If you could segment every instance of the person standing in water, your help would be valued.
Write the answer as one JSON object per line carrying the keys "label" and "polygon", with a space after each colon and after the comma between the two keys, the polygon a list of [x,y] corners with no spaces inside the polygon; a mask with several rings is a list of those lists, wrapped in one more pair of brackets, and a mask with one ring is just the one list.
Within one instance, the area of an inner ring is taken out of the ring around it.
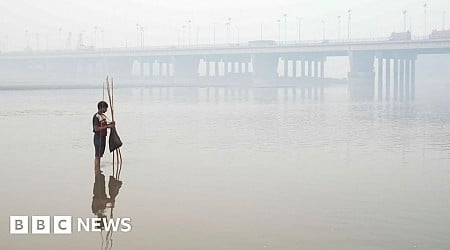
{"label": "person standing in water", "polygon": [[99,175],[101,173],[100,168],[100,160],[104,153],[106,145],[107,129],[115,126],[114,121],[108,124],[106,114],[108,108],[108,104],[104,101],[100,101],[97,105],[98,111],[94,114],[93,119],[93,128],[94,136],[93,140],[95,149],[95,156],[94,167],[95,175]]}

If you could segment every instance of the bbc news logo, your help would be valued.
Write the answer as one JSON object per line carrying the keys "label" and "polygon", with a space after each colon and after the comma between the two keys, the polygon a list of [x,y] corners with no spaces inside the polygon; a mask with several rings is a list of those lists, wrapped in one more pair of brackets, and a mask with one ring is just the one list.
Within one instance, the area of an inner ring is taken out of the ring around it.
{"label": "bbc news logo", "polygon": [[[130,232],[132,228],[130,218],[76,218],[76,228],[72,223],[72,216],[53,216],[52,221],[50,216],[14,216],[10,216],[10,234],[29,234],[31,226],[31,234],[50,234],[51,232],[54,234],[72,234],[74,228],[78,232],[99,232],[103,230],[117,232],[119,231],[124,232]],[[31,217],[31,220],[28,219]]]}

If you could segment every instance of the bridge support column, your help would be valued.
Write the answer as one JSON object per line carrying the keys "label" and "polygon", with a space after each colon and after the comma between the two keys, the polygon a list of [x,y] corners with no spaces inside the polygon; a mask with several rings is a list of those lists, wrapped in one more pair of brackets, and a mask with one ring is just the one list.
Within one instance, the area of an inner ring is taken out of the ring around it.
{"label": "bridge support column", "polygon": [[324,79],[325,67],[325,60],[321,60],[320,63],[321,67],[320,68],[320,78]]}
{"label": "bridge support column", "polygon": [[390,58],[386,58],[385,73],[385,79],[386,87],[385,85],[386,90],[385,97],[386,100],[390,100],[390,83],[391,77],[390,72],[391,66],[390,62],[391,60]]}
{"label": "bridge support column", "polygon": [[356,100],[373,100],[374,94],[374,68],[373,70],[374,58],[375,56],[373,52],[361,51],[353,51],[349,53],[350,67],[350,72],[348,73],[349,85],[349,91],[351,99]]}
{"label": "bridge support column", "polygon": [[378,57],[378,100],[381,101],[383,96],[383,59],[382,57]]}
{"label": "bridge support column", "polygon": [[193,83],[197,81],[198,79],[198,72],[199,58],[198,58],[194,56],[186,56],[182,55],[184,56],[175,56],[173,59],[173,78],[175,83]]}
{"label": "bridge support column", "polygon": [[293,60],[292,63],[293,61],[292,66],[292,77],[295,78],[297,77],[297,60]]}
{"label": "bridge support column", "polygon": [[210,61],[205,61],[205,77],[209,77],[210,75]]}
{"label": "bridge support column", "polygon": [[140,71],[138,76],[142,78],[143,76],[144,78],[144,61],[145,61],[142,57],[139,61],[140,67],[139,71]]}
{"label": "bridge support column", "polygon": [[252,79],[254,83],[265,83],[274,81],[277,75],[277,73],[278,55],[274,54],[253,54],[252,57],[251,61],[253,62],[253,68]]}
{"label": "bridge support column", "polygon": [[306,63],[304,59],[303,58],[300,62],[301,68],[301,72],[300,76],[303,77],[305,77],[306,67]]}
{"label": "bridge support column", "polygon": [[404,59],[400,59],[399,65],[400,69],[399,86],[399,99],[400,101],[404,100],[404,95],[405,77],[405,72],[404,74],[405,68]]}
{"label": "bridge support column", "polygon": [[215,66],[214,71],[214,75],[215,77],[219,77],[219,61],[216,61],[214,62]]}
{"label": "bridge support column", "polygon": [[412,59],[411,62],[411,99],[414,100],[415,98],[415,59]]}
{"label": "bridge support column", "polygon": [[398,99],[399,90],[398,92],[399,79],[399,71],[398,73],[399,67],[399,60],[396,58],[394,58],[393,60],[394,66],[393,71],[394,83],[393,94],[393,98],[396,102]]}
{"label": "bridge support column", "polygon": [[[109,58],[107,59],[108,69],[108,73],[113,74],[113,75],[117,81],[126,81],[131,79],[132,75],[133,59],[128,57],[118,57],[116,58]],[[80,66],[83,65],[83,62],[80,62]],[[81,71],[81,66],[80,69]]]}
{"label": "bridge support column", "polygon": [[308,77],[312,77],[312,61],[310,60],[308,60]]}
{"label": "bridge support column", "polygon": [[318,64],[319,64],[317,60],[315,58],[313,62],[314,66],[314,78],[318,78],[319,74],[318,73]]}
{"label": "bridge support column", "polygon": [[283,59],[283,77],[286,78],[288,77],[288,73],[289,61],[287,59]]}
{"label": "bridge support column", "polygon": [[149,60],[148,63],[148,78],[152,78],[153,72],[153,61]]}
{"label": "bridge support column", "polygon": [[410,96],[410,65],[411,59],[405,59],[405,99],[408,100],[409,100]]}

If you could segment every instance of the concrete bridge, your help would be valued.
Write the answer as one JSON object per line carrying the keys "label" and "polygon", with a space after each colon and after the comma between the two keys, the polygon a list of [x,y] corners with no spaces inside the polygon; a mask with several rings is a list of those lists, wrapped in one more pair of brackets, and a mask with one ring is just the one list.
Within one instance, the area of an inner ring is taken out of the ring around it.
{"label": "concrete bridge", "polygon": [[140,48],[93,49],[9,52],[0,54],[0,82],[11,85],[32,81],[45,83],[66,81],[74,83],[92,82],[98,85],[100,80],[107,74],[113,75],[122,84],[132,84],[174,86],[185,85],[209,86],[234,84],[247,85],[272,85],[295,84],[304,82],[320,84],[325,82],[325,64],[328,56],[348,56],[350,64],[350,73],[348,71],[349,87],[355,95],[372,98],[377,88],[378,99],[404,99],[415,98],[415,62],[418,55],[450,53],[450,39],[434,40],[405,40],[393,41],[386,39],[378,40],[298,42],[278,44],[272,41],[261,41],[256,43],[194,46],[186,47],[172,46]]}

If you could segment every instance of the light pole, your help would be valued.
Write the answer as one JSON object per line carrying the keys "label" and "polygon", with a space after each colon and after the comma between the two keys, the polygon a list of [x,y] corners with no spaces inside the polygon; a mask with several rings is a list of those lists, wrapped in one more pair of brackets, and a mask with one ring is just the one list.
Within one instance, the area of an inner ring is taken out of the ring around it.
{"label": "light pole", "polygon": [[179,48],[180,46],[180,37],[181,29],[177,29],[177,42]]}
{"label": "light pole", "polygon": [[230,31],[231,19],[232,18],[228,17],[226,23],[225,22],[226,26],[227,35],[226,33],[227,44],[231,43],[230,42],[230,35],[231,37]]}
{"label": "light pole", "polygon": [[341,23],[341,16],[337,16],[338,28],[338,40],[340,40],[341,36],[341,29],[340,31]]}
{"label": "light pole", "polygon": [[405,9],[403,12],[404,26],[404,32],[408,31],[407,30],[406,18],[407,12]]}
{"label": "light pole", "polygon": [[427,3],[424,3],[423,8],[424,6],[424,34],[426,37],[427,33]]}
{"label": "light pole", "polygon": [[136,47],[139,47],[140,40],[139,36],[140,30],[140,25],[138,24],[136,24],[136,39],[137,37],[136,42]]}
{"label": "light pole", "polygon": [[185,43],[185,27],[187,26],[183,25],[181,26],[182,38],[182,45],[186,44]]}
{"label": "light pole", "polygon": [[278,41],[280,45],[281,42],[281,20],[279,19],[277,20],[278,26]]}
{"label": "light pole", "polygon": [[101,42],[103,49],[105,47],[104,44],[104,29],[101,29]]}
{"label": "light pole", "polygon": [[213,23],[213,43],[215,46],[216,42],[216,23]]}
{"label": "light pole", "polygon": [[287,14],[283,14],[284,20],[284,42],[287,43]]}
{"label": "light pole", "polygon": [[144,41],[145,37],[145,33],[144,33],[145,31],[143,26],[140,27],[141,33],[141,46],[144,47],[145,43],[145,39]]}
{"label": "light pole", "polygon": [[303,18],[301,17],[297,17],[298,23],[298,39],[299,43],[301,39],[301,22]]}
{"label": "light pole", "polygon": [[263,23],[261,23],[260,26],[260,40],[263,40]]}
{"label": "light pole", "polygon": [[240,42],[240,36],[239,38],[240,35],[239,28],[240,27],[236,26],[237,32],[237,44],[241,43]]}
{"label": "light pole", "polygon": [[347,11],[348,15],[348,25],[347,30],[348,28],[347,32],[348,31],[347,39],[350,40],[351,28],[351,9],[350,9]]}
{"label": "light pole", "polygon": [[189,45],[190,47],[192,43],[191,40],[192,42],[191,37],[192,27],[191,25],[192,21],[190,20],[187,21],[188,25],[188,37]]}

